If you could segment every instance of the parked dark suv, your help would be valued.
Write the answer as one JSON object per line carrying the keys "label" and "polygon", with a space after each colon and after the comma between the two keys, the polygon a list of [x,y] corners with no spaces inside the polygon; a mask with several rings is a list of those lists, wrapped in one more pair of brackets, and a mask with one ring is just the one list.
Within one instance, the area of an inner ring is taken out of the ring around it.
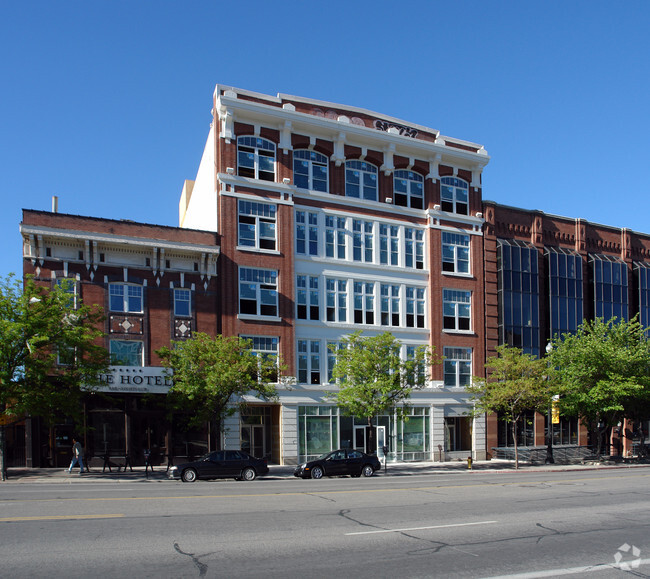
{"label": "parked dark suv", "polygon": [[181,464],[170,469],[168,477],[175,479],[179,479],[185,482],[193,482],[198,479],[229,478],[248,481],[254,480],[259,475],[267,474],[269,470],[266,459],[256,458],[241,450],[223,450],[209,453],[197,461]]}

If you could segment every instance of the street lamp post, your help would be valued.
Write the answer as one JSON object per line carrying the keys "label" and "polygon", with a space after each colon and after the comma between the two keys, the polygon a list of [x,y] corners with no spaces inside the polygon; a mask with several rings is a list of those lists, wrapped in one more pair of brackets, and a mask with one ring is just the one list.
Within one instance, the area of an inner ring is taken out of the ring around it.
{"label": "street lamp post", "polygon": [[[547,413],[547,450],[545,464],[554,464],[553,447],[552,415],[552,403],[553,402],[549,401]],[[551,342],[549,342],[546,347],[546,351],[547,355],[551,353],[553,349],[553,346]],[[549,378],[547,375],[547,389],[548,387],[548,382]]]}

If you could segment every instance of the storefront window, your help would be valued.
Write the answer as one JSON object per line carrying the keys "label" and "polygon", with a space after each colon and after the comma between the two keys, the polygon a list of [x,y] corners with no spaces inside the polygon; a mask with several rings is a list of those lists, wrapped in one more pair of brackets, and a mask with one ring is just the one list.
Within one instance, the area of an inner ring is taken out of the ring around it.
{"label": "storefront window", "polygon": [[86,455],[102,456],[106,455],[113,456],[123,456],[126,450],[125,425],[125,414],[121,411],[91,411],[88,415],[89,424],[88,435],[88,447],[86,450]]}
{"label": "storefront window", "polygon": [[299,449],[300,461],[309,460],[322,454],[338,448],[338,408],[331,406],[300,406],[299,411]]}
{"label": "storefront window", "polygon": [[406,415],[404,419],[395,421],[391,420],[395,424],[395,428],[391,430],[391,435],[394,431],[396,442],[395,449],[396,459],[405,461],[422,460],[430,460],[429,408],[425,407],[411,407],[406,410]]}
{"label": "storefront window", "polygon": [[[518,446],[535,446],[534,425],[534,412],[530,412],[523,415],[518,422],[517,427],[517,442]],[[512,423],[503,419],[501,413],[498,416],[498,447],[514,447],[514,443],[512,433]]]}

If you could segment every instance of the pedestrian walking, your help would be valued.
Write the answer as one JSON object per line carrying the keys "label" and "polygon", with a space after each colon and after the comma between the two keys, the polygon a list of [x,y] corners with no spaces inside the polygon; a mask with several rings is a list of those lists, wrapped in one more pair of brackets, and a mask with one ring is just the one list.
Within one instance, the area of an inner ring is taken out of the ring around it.
{"label": "pedestrian walking", "polygon": [[71,473],[74,466],[78,464],[80,468],[80,474],[84,473],[83,454],[83,448],[80,442],[73,438],[72,440],[73,444],[72,451],[73,455],[68,472]]}

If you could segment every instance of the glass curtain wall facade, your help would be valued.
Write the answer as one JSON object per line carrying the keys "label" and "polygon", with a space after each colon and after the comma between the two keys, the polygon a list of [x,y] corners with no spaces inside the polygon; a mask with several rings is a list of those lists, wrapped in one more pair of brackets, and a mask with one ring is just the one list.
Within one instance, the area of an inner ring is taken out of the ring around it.
{"label": "glass curtain wall facade", "polygon": [[628,290],[627,265],[618,258],[604,255],[590,255],[592,270],[594,298],[594,316],[607,321],[613,318],[628,320]]}
{"label": "glass curtain wall facade", "polygon": [[538,253],[535,247],[522,241],[499,239],[497,247],[499,320],[499,343],[517,347],[530,354],[540,356],[539,303],[538,262]]}
{"label": "glass curtain wall facade", "polygon": [[650,328],[650,264],[642,263],[636,263],[635,268],[638,280],[639,320],[641,324],[644,328]]}
{"label": "glass curtain wall facade", "polygon": [[546,248],[549,280],[550,336],[561,336],[566,333],[574,333],[583,320],[583,283],[582,260],[580,255],[572,251],[560,248]]}

